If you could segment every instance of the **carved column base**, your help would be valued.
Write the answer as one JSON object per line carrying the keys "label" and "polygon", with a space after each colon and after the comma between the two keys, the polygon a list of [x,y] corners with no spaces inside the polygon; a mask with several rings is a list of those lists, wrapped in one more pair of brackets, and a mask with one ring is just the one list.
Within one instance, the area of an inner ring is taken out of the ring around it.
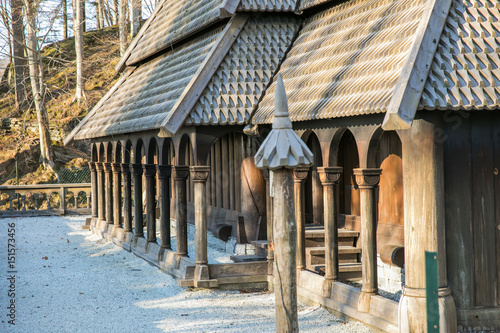
{"label": "carved column base", "polygon": [[[403,295],[400,300],[399,305],[399,332],[427,332],[427,323],[426,306],[425,289],[410,288],[404,285],[403,290]],[[439,314],[439,325],[440,332],[457,332],[457,320],[455,303],[452,297],[450,288],[446,287],[447,288],[439,288],[438,294]]]}
{"label": "carved column base", "polygon": [[358,299],[358,310],[359,312],[368,313],[370,309],[370,307],[371,297],[376,295],[375,293],[365,292],[363,291],[360,295]]}

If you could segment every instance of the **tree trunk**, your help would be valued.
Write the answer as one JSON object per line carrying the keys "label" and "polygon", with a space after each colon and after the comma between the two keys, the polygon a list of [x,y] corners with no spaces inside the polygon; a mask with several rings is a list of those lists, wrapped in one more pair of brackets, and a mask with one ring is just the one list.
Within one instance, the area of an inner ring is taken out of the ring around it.
{"label": "tree trunk", "polygon": [[75,0],[75,15],[74,26],[75,44],[77,72],[76,89],[74,100],[80,101],[85,99],[83,80],[83,39],[82,4],[83,0]]}
{"label": "tree trunk", "polygon": [[128,0],[121,0],[119,6],[119,10],[118,14],[119,20],[119,28],[120,50],[120,55],[122,55],[123,56],[127,48],[127,13],[126,15],[127,10]]}
{"label": "tree trunk", "polygon": [[140,0],[132,0],[131,17],[131,36],[134,37],[136,36],[140,28],[141,21],[142,15],[141,6],[142,8],[142,1]]}
{"label": "tree trunk", "polygon": [[26,65],[25,44],[22,7],[23,5],[22,0],[12,0],[10,1],[12,17],[11,21],[12,27],[13,57],[15,76],[14,74],[17,109],[21,111],[27,106],[26,99],[26,90],[27,80]]}
{"label": "tree trunk", "polygon": [[118,0],[113,0],[113,12],[114,10],[113,17],[113,25],[118,25],[119,19],[118,20],[119,13],[119,8],[118,10],[119,3],[118,5]]}
{"label": "tree trunk", "polygon": [[62,0],[63,21],[63,38],[66,39],[68,38],[68,25],[67,6],[67,0]]}
{"label": "tree trunk", "polygon": [[27,48],[31,85],[33,95],[38,119],[40,138],[40,158],[44,168],[48,168],[52,169],[54,165],[51,144],[48,116],[44,104],[44,91],[43,72],[41,66],[41,58],[38,46],[36,32],[35,17],[36,13],[33,0],[24,0],[26,10],[27,24]]}

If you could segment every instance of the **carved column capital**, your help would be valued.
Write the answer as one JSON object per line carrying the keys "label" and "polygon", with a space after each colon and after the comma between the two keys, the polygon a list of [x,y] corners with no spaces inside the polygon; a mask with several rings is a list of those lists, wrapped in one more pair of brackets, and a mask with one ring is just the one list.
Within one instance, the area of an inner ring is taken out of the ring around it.
{"label": "carved column capital", "polygon": [[171,176],[172,166],[170,165],[156,165],[156,168],[159,180],[160,179],[168,178]]}
{"label": "carved column capital", "polygon": [[341,167],[318,167],[317,169],[319,176],[321,182],[323,186],[334,185],[335,185],[339,182],[342,171],[343,173],[343,168]]}
{"label": "carved column capital", "polygon": [[112,163],[108,162],[104,162],[106,163],[103,163],[104,167],[104,171],[107,173],[112,173]]}
{"label": "carved column capital", "polygon": [[297,183],[301,183],[305,181],[308,175],[310,167],[305,167],[301,166],[294,169],[293,170],[294,182]]}
{"label": "carved column capital", "polygon": [[138,163],[132,163],[134,164],[130,164],[131,173],[135,176],[142,176],[143,172],[142,164]]}
{"label": "carved column capital", "polygon": [[210,173],[210,166],[191,166],[190,168],[192,179],[195,182],[206,182]]}
{"label": "carved column capital", "polygon": [[119,174],[121,171],[121,163],[112,163],[111,166],[112,166],[112,170],[113,174]]}
{"label": "carved column capital", "polygon": [[128,163],[121,163],[121,170],[122,174],[127,175],[131,174],[130,173],[130,164]]}
{"label": "carved column capital", "polygon": [[186,179],[189,175],[189,166],[184,166],[184,165],[182,166],[174,166],[172,167],[174,172],[174,178],[177,180],[182,180]]}
{"label": "carved column capital", "polygon": [[263,176],[267,183],[268,180],[269,182],[270,174],[270,170],[266,168],[267,169],[264,169],[262,170]]}
{"label": "carved column capital", "polygon": [[154,177],[156,173],[156,168],[155,164],[144,164],[142,165],[144,174],[147,177]]}
{"label": "carved column capital", "polygon": [[92,172],[96,171],[96,162],[88,162],[90,171]]}
{"label": "carved column capital", "polygon": [[355,176],[357,185],[362,189],[371,189],[375,188],[378,184],[380,180],[380,176],[382,172],[382,169],[370,168],[365,169],[352,169]]}
{"label": "carved column capital", "polygon": [[97,171],[100,172],[104,171],[104,163],[102,162],[97,162],[95,163]]}

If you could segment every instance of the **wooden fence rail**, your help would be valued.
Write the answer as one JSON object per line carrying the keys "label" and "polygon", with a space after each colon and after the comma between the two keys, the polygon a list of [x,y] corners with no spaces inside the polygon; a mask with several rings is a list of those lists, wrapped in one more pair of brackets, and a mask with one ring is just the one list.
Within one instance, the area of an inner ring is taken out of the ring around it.
{"label": "wooden fence rail", "polygon": [[81,183],[79,184],[51,184],[0,186],[0,217],[39,216],[75,214],[91,214],[91,183]]}

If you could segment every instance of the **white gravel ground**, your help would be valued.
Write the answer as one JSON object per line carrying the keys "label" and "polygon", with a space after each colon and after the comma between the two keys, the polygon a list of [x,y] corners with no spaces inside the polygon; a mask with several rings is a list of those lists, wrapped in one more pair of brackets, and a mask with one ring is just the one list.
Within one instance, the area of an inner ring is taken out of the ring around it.
{"label": "white gravel ground", "polygon": [[[0,287],[0,332],[274,332],[274,293],[248,293],[211,290],[192,290],[180,288],[173,278],[130,253],[111,243],[96,239],[89,231],[80,229],[85,217],[51,217],[47,218],[26,218],[0,219],[1,260],[0,267],[1,276]],[[302,332],[370,332],[360,323],[338,321],[324,309],[299,305],[299,325]],[[16,310],[15,326],[8,323],[9,282],[5,277],[9,268],[7,259],[8,223],[15,222],[16,256],[15,306]]]}

